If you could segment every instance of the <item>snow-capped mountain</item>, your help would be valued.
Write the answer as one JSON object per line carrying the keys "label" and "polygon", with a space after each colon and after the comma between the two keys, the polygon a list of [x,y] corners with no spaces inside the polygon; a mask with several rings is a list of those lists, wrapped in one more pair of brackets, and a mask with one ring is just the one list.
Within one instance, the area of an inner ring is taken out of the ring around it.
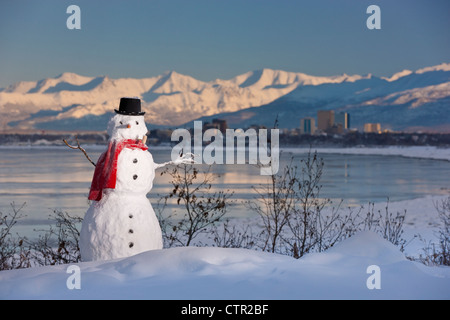
{"label": "snow-capped mountain", "polygon": [[[281,128],[298,128],[302,117],[317,117],[317,110],[332,110],[350,113],[351,127],[362,128],[365,123],[373,122],[381,124],[383,129],[405,130],[412,129],[450,132],[450,64],[442,64],[437,66],[421,69],[414,72],[406,70],[395,74],[388,78],[380,78],[370,75],[363,77],[353,76],[343,80],[312,85],[299,85],[289,93],[265,105],[219,115],[221,119],[227,120],[230,126],[244,128],[254,125],[261,125],[272,127],[276,118]],[[208,116],[200,119],[206,122],[217,116]]]}
{"label": "snow-capped mountain", "polygon": [[206,82],[172,71],[159,76],[141,79],[128,78],[112,79],[106,76],[88,77],[66,72],[57,77],[35,81],[19,82],[0,90],[0,128],[35,128],[83,130],[104,130],[113,110],[117,108],[121,97],[134,96],[142,99],[142,106],[146,114],[146,121],[154,125],[177,127],[195,119],[209,117],[219,117],[227,119],[231,125],[243,127],[253,124],[271,125],[277,115],[281,127],[298,127],[300,118],[316,115],[318,109],[345,110],[351,114],[352,122],[355,126],[368,122],[381,122],[398,129],[414,126],[431,126],[448,125],[450,121],[448,116],[450,97],[450,62],[414,71],[404,70],[387,78],[379,78],[372,75],[342,75],[326,77],[268,69],[249,72],[228,80],[217,80]]}

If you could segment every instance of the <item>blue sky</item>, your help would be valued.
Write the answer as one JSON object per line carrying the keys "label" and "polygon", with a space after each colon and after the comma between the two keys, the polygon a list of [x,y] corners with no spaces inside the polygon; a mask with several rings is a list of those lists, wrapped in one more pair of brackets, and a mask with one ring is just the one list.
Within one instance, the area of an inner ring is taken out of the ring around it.
{"label": "blue sky", "polygon": [[[307,73],[312,75],[359,74],[373,73],[378,76],[387,76],[404,69],[415,69],[450,61],[450,0],[388,0],[383,1],[371,0],[158,0],[141,1],[133,0],[86,1],[42,0],[38,1],[2,0],[0,4],[0,88],[21,80],[37,80],[58,75],[66,71],[88,76],[108,75],[113,78],[126,77],[150,77],[172,70],[206,81],[218,78],[228,79],[248,71],[268,68]],[[366,28],[367,6],[375,4],[381,8],[381,30],[370,30]],[[70,30],[66,28],[67,8],[72,3],[81,8],[81,30]]]}

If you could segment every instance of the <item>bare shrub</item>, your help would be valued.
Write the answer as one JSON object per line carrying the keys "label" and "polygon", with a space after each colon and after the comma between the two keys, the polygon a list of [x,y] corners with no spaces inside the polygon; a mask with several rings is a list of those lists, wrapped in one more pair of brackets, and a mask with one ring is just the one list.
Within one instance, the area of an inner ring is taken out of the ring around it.
{"label": "bare shrub", "polygon": [[[220,221],[225,214],[231,197],[234,192],[226,191],[214,191],[211,184],[218,176],[210,172],[210,168],[205,172],[200,172],[195,166],[184,164],[163,171],[160,175],[169,174],[172,180],[170,182],[173,187],[172,191],[167,195],[162,197],[158,203],[158,216],[166,246],[170,247],[178,245],[185,246],[189,246],[192,242],[199,234],[208,232],[207,228]],[[163,213],[167,205],[169,200],[173,200],[181,209],[181,217],[176,215],[176,211],[165,217]]]}
{"label": "bare shrub", "polygon": [[424,242],[423,254],[420,254],[419,257],[411,257],[411,259],[421,262],[426,265],[434,266],[441,265],[450,266],[450,196],[445,199],[439,202],[434,203],[441,224],[439,228],[436,232],[436,235],[438,239],[438,243],[427,241],[421,238],[422,242]]}
{"label": "bare shrub", "polygon": [[334,205],[331,199],[321,196],[322,187],[321,180],[324,168],[324,161],[314,152],[309,151],[305,158],[300,161],[300,170],[292,162],[284,168],[281,174],[272,175],[268,184],[255,187],[257,198],[248,203],[249,208],[258,213],[262,222],[262,230],[256,243],[263,243],[259,245],[262,250],[292,255],[297,259],[308,253],[324,251],[361,230],[371,230],[378,233],[403,251],[406,241],[402,238],[403,228],[406,212],[393,214],[389,210],[389,198],[384,213],[380,210],[374,211],[374,203],[369,203],[367,216],[363,217],[364,205],[358,211],[350,208],[346,212],[341,208],[343,200]]}
{"label": "bare shrub", "polygon": [[292,162],[285,167],[281,174],[270,175],[270,183],[253,188],[258,196],[255,200],[248,203],[249,208],[258,213],[263,223],[263,229],[260,235],[262,241],[261,250],[286,254],[299,258],[310,252],[319,252],[327,249],[343,239],[352,235],[357,229],[354,212],[350,211],[346,214],[342,214],[340,208],[342,201],[334,208],[330,199],[321,197],[322,186],[320,182],[323,172],[324,164],[323,159],[319,158],[317,154],[310,151],[300,162],[300,170]]}
{"label": "bare shrub", "polygon": [[438,231],[439,243],[439,247],[437,255],[435,258],[435,262],[439,265],[443,265],[450,266],[450,196],[444,200],[439,203],[435,203],[435,206],[442,224]]}
{"label": "bare shrub", "polygon": [[235,224],[231,224],[227,218],[220,226],[213,225],[211,229],[212,238],[215,246],[219,247],[228,248],[242,248],[249,249],[254,248],[256,240],[254,236],[250,226],[241,227]]}
{"label": "bare shrub", "polygon": [[292,254],[295,258],[299,258],[310,252],[321,252],[333,246],[338,242],[349,237],[356,232],[357,228],[355,223],[356,217],[353,211],[343,214],[341,208],[343,199],[334,207],[331,199],[321,196],[322,187],[321,180],[324,168],[324,162],[322,158],[319,158],[317,152],[312,153],[309,151],[305,159],[300,160],[301,166],[301,171],[296,179],[295,188],[295,194],[296,204],[290,216],[289,223],[289,227],[292,237],[286,242],[291,248]]}
{"label": "bare shrub", "polygon": [[289,221],[289,216],[295,205],[295,193],[294,188],[297,181],[297,168],[294,166],[286,166],[281,174],[275,174],[271,175],[267,184],[262,184],[253,188],[258,196],[252,201],[248,201],[246,204],[249,209],[255,211],[261,219],[263,226],[260,236],[262,241],[260,246],[263,251],[279,252],[283,244],[282,234]]}
{"label": "bare shrub", "polygon": [[402,252],[404,251],[404,246],[406,245],[407,241],[402,237],[403,233],[403,226],[406,216],[406,210],[403,212],[396,212],[395,214],[389,210],[389,199],[388,197],[384,211],[380,210],[375,210],[375,204],[369,202],[368,207],[367,213],[363,222],[362,230],[368,230],[373,231],[381,235],[385,239],[395,245],[399,247]]}
{"label": "bare shrub", "polygon": [[33,261],[39,265],[56,265],[80,262],[81,260],[79,245],[80,233],[77,225],[82,222],[82,218],[70,216],[69,214],[64,212],[55,210],[53,214],[50,218],[55,221],[55,226],[50,225],[49,230],[37,230],[45,233],[39,236],[37,240],[29,243],[31,250],[31,254]]}
{"label": "bare shrub", "polygon": [[12,229],[16,223],[25,215],[22,215],[21,211],[25,205],[25,203],[18,207],[12,201],[11,206],[12,212],[5,214],[0,211],[0,270],[9,270],[14,269],[27,268],[31,266],[30,259],[30,250],[25,247],[25,238],[21,237],[14,237],[12,234]]}

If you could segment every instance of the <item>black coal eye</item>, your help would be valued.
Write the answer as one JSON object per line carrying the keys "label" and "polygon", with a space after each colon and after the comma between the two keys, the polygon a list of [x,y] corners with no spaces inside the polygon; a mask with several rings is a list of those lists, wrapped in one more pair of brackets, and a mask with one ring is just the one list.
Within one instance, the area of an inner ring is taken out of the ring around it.
{"label": "black coal eye", "polygon": [[121,122],[123,121],[118,122],[120,123],[120,125],[124,124]]}
{"label": "black coal eye", "polygon": [[136,121],[136,125],[139,125],[139,123],[140,122]]}

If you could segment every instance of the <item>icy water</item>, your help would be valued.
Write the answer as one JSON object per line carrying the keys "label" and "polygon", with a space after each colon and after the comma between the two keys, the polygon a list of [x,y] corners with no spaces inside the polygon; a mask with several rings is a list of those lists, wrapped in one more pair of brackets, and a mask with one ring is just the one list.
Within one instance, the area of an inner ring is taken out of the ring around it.
{"label": "icy water", "polygon": [[[0,211],[4,214],[11,212],[11,202],[18,206],[27,203],[21,212],[25,215],[18,226],[22,233],[32,232],[33,228],[49,226],[48,216],[55,210],[61,210],[75,216],[83,217],[88,205],[87,197],[94,168],[84,157],[81,152],[63,147],[50,147],[12,148],[1,147],[0,152]],[[337,202],[341,199],[345,200],[346,205],[357,205],[372,202],[385,202],[389,196],[390,201],[413,199],[429,195],[448,194],[450,187],[448,176],[450,169],[450,161],[416,159],[390,156],[320,154],[325,163],[324,174],[321,181],[323,186],[321,195]],[[234,193],[233,199],[238,202],[229,212],[229,217],[244,217],[254,214],[238,203],[242,200],[252,199],[255,194],[251,187],[266,182],[267,177],[260,176],[258,168],[248,165],[214,165],[212,171],[221,175],[213,184],[216,189],[231,189]],[[154,188],[148,196],[154,207],[161,196],[167,194],[171,188],[168,175],[161,176],[158,171],[154,183]],[[170,149],[150,148],[156,163],[170,161]],[[289,162],[294,155],[294,164],[299,164],[300,160],[305,158],[305,154],[281,153],[280,167]],[[95,162],[105,147],[86,147],[91,157]]]}

